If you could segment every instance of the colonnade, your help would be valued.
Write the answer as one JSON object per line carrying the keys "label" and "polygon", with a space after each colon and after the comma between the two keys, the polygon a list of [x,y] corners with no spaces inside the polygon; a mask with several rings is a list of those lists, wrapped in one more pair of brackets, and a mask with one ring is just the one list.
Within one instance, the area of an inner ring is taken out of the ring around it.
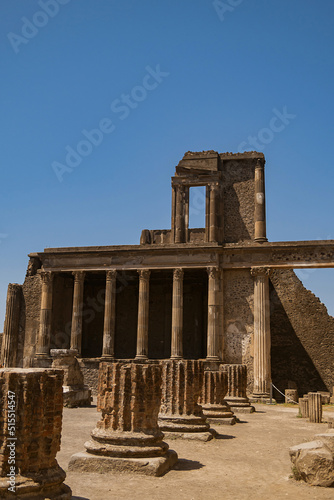
{"label": "colonnade", "polygon": [[[250,269],[254,280],[254,396],[260,398],[266,397],[269,393],[271,378],[270,355],[270,313],[269,290],[269,269],[259,267]],[[214,266],[208,268],[208,313],[207,336],[207,361],[221,361],[221,340],[220,336],[222,308],[221,299],[221,276],[222,270]],[[171,344],[171,359],[179,359],[183,358],[183,291],[184,269],[176,268],[173,272]],[[137,333],[136,359],[148,359],[149,313],[149,293],[151,269],[139,269],[139,287]],[[104,316],[103,346],[102,359],[113,359],[115,354],[116,283],[117,275],[116,268],[106,271],[106,290]],[[42,285],[40,324],[36,353],[36,357],[48,357],[50,348],[52,304],[52,283],[54,273],[44,271],[40,273]],[[82,311],[85,271],[74,271],[74,288],[70,347],[77,350],[81,355],[82,327]]]}

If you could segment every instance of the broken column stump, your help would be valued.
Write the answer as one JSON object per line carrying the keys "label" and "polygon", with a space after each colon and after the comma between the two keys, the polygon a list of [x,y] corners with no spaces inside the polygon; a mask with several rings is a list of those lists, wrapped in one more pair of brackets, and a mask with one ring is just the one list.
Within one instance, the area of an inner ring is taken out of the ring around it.
{"label": "broken column stump", "polygon": [[214,371],[206,370],[204,373],[204,377],[201,397],[200,398],[200,403],[202,407],[204,415],[209,423],[232,425],[236,423],[236,419],[233,413],[224,399],[227,392],[227,373],[222,371]]}
{"label": "broken column stump", "polygon": [[285,389],[285,403],[291,403],[293,402],[298,403],[298,393],[297,389]]}
{"label": "broken column stump", "polygon": [[220,366],[220,369],[226,372],[228,379],[228,383],[227,394],[225,398],[226,401],[234,412],[251,413],[255,411],[255,408],[251,404],[247,395],[247,366],[242,364],[226,364]]}
{"label": "broken column stump", "polygon": [[159,416],[159,427],[164,433],[166,438],[180,438],[207,441],[213,439],[213,433],[200,405],[198,403],[202,389],[204,373],[204,367],[203,362],[196,360],[175,360],[171,359],[161,361],[162,371],[162,395],[161,406]]}
{"label": "broken column stump", "polygon": [[299,412],[301,417],[304,418],[309,418],[309,414],[308,399],[307,397],[302,397],[304,398],[299,398],[298,403],[299,401]]}
{"label": "broken column stump", "polygon": [[321,394],[319,393],[314,393],[310,392],[309,394],[308,392],[309,412],[309,421],[313,423],[321,423],[322,421],[322,401]]}
{"label": "broken column stump", "polygon": [[91,390],[84,383],[84,378],[80,366],[76,357],[78,351],[74,349],[51,349],[50,354],[53,360],[52,363],[52,367],[64,370],[63,395],[63,406],[72,408],[91,405]]}
{"label": "broken column stump", "polygon": [[63,484],[66,475],[63,469],[57,464],[56,455],[60,448],[63,404],[62,388],[63,374],[60,370],[46,369],[32,369],[6,368],[0,370],[0,402],[1,406],[0,423],[0,498],[12,498],[42,500],[46,499],[57,500],[71,499],[71,491],[69,487]]}
{"label": "broken column stump", "polygon": [[98,402],[98,410],[102,412],[102,417],[91,434],[91,440],[85,443],[86,452],[77,453],[71,457],[68,470],[105,473],[117,471],[124,472],[136,472],[148,475],[160,476],[169,470],[177,461],[177,455],[175,451],[169,449],[167,443],[163,442],[163,434],[158,426],[158,416],[161,398],[161,366],[155,362],[144,363],[115,361],[110,363],[104,362],[100,364],[99,375]]}

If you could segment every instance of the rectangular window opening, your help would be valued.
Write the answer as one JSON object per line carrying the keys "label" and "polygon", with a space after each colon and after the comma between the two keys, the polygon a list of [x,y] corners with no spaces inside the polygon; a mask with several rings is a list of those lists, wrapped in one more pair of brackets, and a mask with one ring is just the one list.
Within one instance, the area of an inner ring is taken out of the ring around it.
{"label": "rectangular window opening", "polygon": [[189,228],[205,228],[205,218],[206,196],[206,186],[198,186],[194,187],[190,187],[189,194]]}

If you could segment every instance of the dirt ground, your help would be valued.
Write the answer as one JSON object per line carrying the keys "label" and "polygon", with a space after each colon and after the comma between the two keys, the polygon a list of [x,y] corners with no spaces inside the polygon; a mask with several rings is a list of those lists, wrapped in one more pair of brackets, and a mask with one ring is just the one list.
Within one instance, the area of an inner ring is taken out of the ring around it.
{"label": "dirt ground", "polygon": [[[252,414],[240,414],[241,423],[231,426],[213,426],[219,433],[218,438],[206,443],[178,439],[169,442],[170,447],[178,452],[179,462],[170,472],[159,478],[130,474],[106,474],[67,472],[68,462],[72,454],[84,450],[84,444],[100,415],[95,408],[64,409],[64,415],[61,451],[57,455],[58,462],[67,471],[66,483],[72,488],[73,500],[127,500],[131,499],[154,500],[229,500],[258,499],[262,500],[299,499],[334,499],[334,488],[311,487],[302,482],[297,482],[291,479],[291,465],[288,451],[290,446],[311,440],[315,434],[327,430],[327,424],[312,424],[303,419],[297,417],[298,409],[282,406],[256,405],[257,412]],[[334,416],[334,407],[330,411],[323,414]]]}

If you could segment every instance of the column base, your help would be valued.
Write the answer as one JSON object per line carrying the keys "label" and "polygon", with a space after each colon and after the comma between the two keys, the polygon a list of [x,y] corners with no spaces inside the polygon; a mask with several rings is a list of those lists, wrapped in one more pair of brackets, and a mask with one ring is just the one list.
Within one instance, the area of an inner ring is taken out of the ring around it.
{"label": "column base", "polygon": [[206,361],[214,361],[216,362],[221,361],[218,356],[207,356],[205,360]]}
{"label": "column base", "polygon": [[129,473],[138,473],[150,476],[161,476],[167,472],[177,463],[178,459],[177,453],[173,450],[168,450],[164,456],[158,457],[136,458],[124,458],[100,456],[85,452],[77,453],[72,456],[69,463],[68,470],[71,471],[86,472],[101,473],[101,474],[114,472]]}
{"label": "column base", "polygon": [[267,242],[268,240],[268,238],[264,237],[257,237],[259,238],[254,238],[254,241],[258,243],[260,243]]}
{"label": "column base", "polygon": [[207,417],[207,421],[214,424],[233,425],[237,422],[237,419],[230,407],[226,404],[212,405],[214,404],[207,404],[202,406],[204,416]]}
{"label": "column base", "polygon": [[115,357],[112,355],[102,355],[100,359],[104,362],[113,361],[115,360]]}
{"label": "column base", "polygon": [[179,360],[183,359],[183,356],[179,355],[174,355],[170,357],[170,359],[175,360]]}
{"label": "column base", "polygon": [[195,440],[206,441],[211,440],[214,436],[209,424],[207,423],[206,418],[193,415],[172,415],[160,414],[158,419],[159,427],[163,432],[166,439],[173,439],[178,438]]}
{"label": "column base", "polygon": [[236,397],[226,397],[225,399],[228,404],[233,412],[246,413],[251,413],[255,412],[255,409],[251,404],[248,398]]}
{"label": "column base", "polygon": [[52,359],[49,355],[42,353],[36,353],[34,358],[33,363],[34,368],[50,368],[52,364]]}
{"label": "column base", "polygon": [[148,360],[148,356],[146,355],[136,355],[135,358],[137,360]]}
{"label": "column base", "polygon": [[[268,393],[253,393],[249,399],[251,403],[270,403],[270,394]],[[272,403],[276,403],[275,399],[273,397],[272,399]]]}

